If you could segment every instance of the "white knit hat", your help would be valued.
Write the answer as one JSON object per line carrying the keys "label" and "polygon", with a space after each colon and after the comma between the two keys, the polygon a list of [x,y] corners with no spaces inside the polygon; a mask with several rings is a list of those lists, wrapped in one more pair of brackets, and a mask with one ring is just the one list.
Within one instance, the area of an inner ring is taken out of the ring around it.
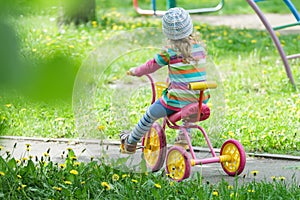
{"label": "white knit hat", "polygon": [[174,40],[182,39],[188,37],[193,31],[193,25],[192,20],[188,12],[182,8],[178,7],[174,8],[172,8],[168,10],[165,14],[162,19],[162,30],[165,35],[168,38]]}

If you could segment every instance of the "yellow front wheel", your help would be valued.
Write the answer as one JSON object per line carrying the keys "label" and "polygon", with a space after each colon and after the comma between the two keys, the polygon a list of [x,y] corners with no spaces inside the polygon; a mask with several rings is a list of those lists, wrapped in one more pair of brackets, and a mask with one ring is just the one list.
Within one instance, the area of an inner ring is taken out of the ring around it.
{"label": "yellow front wheel", "polygon": [[179,182],[186,178],[188,178],[190,175],[191,167],[191,163],[189,155],[185,149],[179,146],[173,146],[168,152],[166,160],[166,170],[167,174],[170,178]]}
{"label": "yellow front wheel", "polygon": [[221,162],[221,164],[223,169],[229,176],[233,176],[241,174],[244,169],[246,162],[246,155],[243,147],[238,141],[231,139],[230,139],[226,141],[222,146],[220,153],[221,156],[226,156],[230,158],[225,160],[227,161]]}

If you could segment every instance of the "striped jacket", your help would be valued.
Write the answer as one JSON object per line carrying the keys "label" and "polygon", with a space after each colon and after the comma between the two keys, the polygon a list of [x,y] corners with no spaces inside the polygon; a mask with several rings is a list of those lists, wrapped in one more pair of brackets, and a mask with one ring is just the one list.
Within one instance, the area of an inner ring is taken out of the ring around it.
{"label": "striped jacket", "polygon": [[[155,56],[155,61],[160,67],[168,65],[169,77],[169,87],[164,91],[161,99],[161,103],[165,106],[169,108],[174,110],[178,110],[191,103],[197,102],[199,99],[199,91],[189,90],[188,87],[188,83],[193,82],[206,81],[206,68],[205,70],[206,56],[205,49],[201,45],[197,44],[193,44],[192,55],[197,61],[197,64],[194,60],[189,63],[184,62],[183,58],[171,49],[167,47],[160,53]],[[203,103],[207,103],[210,96],[208,91],[205,92]]]}

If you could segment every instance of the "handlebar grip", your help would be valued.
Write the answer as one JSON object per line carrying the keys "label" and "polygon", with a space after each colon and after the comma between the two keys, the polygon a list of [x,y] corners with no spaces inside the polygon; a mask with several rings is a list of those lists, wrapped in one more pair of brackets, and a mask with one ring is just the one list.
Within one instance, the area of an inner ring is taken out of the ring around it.
{"label": "handlebar grip", "polygon": [[191,90],[200,90],[213,89],[217,88],[217,83],[213,81],[209,81],[211,82],[197,82],[189,83],[188,88]]}

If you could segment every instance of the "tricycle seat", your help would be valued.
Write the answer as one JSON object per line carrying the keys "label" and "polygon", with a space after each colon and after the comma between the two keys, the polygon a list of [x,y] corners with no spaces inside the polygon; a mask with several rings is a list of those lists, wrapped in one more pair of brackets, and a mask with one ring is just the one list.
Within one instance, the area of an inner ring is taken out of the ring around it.
{"label": "tricycle seat", "polygon": [[187,121],[190,122],[204,121],[205,120],[210,117],[210,111],[209,107],[205,104],[202,104],[201,114],[200,115],[200,119],[198,120],[197,118],[198,114],[199,106],[198,102],[196,102],[188,105],[181,109],[181,111],[179,111],[173,114],[168,117],[169,120],[174,123],[182,119]]}

